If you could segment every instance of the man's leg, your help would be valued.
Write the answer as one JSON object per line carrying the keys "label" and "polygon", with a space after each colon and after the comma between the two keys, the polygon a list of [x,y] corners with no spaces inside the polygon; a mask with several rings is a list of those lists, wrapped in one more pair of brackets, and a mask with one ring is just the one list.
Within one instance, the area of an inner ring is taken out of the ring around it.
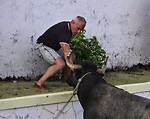
{"label": "man's leg", "polygon": [[53,65],[49,67],[42,77],[36,82],[39,86],[42,86],[48,78],[52,76],[54,74],[61,70],[65,65],[65,63],[62,58],[58,58],[58,60],[57,58]]}
{"label": "man's leg", "polygon": [[35,49],[38,51],[38,55],[41,56],[42,56],[42,58],[46,60],[49,64],[52,64],[46,71],[42,77],[34,84],[34,86],[39,88],[44,89],[45,86],[44,85],[45,81],[54,74],[60,70],[65,66],[65,62],[64,61],[58,53],[52,49],[42,44],[38,44],[36,45],[40,46]]}

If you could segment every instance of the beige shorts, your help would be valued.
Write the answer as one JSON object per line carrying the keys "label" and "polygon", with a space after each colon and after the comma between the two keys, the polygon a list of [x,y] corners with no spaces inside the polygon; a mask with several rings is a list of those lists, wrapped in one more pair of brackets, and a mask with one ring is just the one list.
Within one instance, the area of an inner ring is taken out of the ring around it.
{"label": "beige shorts", "polygon": [[42,43],[38,44],[40,43],[36,43],[35,47],[35,51],[38,56],[46,60],[48,63],[52,64],[56,61],[55,60],[61,57],[63,60],[64,58],[64,56],[63,49],[61,49],[57,51],[56,51],[51,48],[46,46]]}

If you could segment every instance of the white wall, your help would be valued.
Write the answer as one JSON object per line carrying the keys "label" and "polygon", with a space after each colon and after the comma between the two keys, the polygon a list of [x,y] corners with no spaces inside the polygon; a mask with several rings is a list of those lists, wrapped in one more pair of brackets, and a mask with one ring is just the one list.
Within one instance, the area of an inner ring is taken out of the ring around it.
{"label": "white wall", "polygon": [[84,16],[87,20],[86,33],[87,37],[90,37],[95,34],[102,45],[109,55],[108,67],[122,66],[124,67],[126,66],[131,67],[132,65],[140,63],[145,64],[149,64],[150,62],[150,10],[150,0],[94,0],[90,1],[84,0],[0,0],[0,65],[0,77],[3,78],[10,76],[14,76],[18,77],[23,76],[35,77],[43,73],[48,66],[46,62],[37,57],[33,50],[33,48],[37,38],[48,28],[52,25],[60,21],[65,20],[70,20],[78,15]]}

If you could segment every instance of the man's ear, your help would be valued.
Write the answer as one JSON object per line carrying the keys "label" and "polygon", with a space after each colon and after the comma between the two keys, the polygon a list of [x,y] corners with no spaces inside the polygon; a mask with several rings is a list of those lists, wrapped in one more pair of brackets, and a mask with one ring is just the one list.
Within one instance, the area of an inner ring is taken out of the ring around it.
{"label": "man's ear", "polygon": [[75,21],[73,20],[69,23],[74,24],[75,24]]}

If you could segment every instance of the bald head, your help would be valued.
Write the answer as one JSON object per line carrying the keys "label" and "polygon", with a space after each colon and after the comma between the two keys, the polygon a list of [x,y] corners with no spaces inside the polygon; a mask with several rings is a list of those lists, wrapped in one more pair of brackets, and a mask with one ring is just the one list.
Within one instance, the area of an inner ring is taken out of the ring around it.
{"label": "bald head", "polygon": [[85,18],[81,16],[78,16],[70,22],[71,26],[72,33],[75,35],[76,34],[80,33],[84,28],[86,24],[86,22]]}
{"label": "bald head", "polygon": [[82,22],[82,24],[86,25],[86,21],[84,17],[80,16],[78,16],[74,19],[72,20],[77,23],[80,22]]}

